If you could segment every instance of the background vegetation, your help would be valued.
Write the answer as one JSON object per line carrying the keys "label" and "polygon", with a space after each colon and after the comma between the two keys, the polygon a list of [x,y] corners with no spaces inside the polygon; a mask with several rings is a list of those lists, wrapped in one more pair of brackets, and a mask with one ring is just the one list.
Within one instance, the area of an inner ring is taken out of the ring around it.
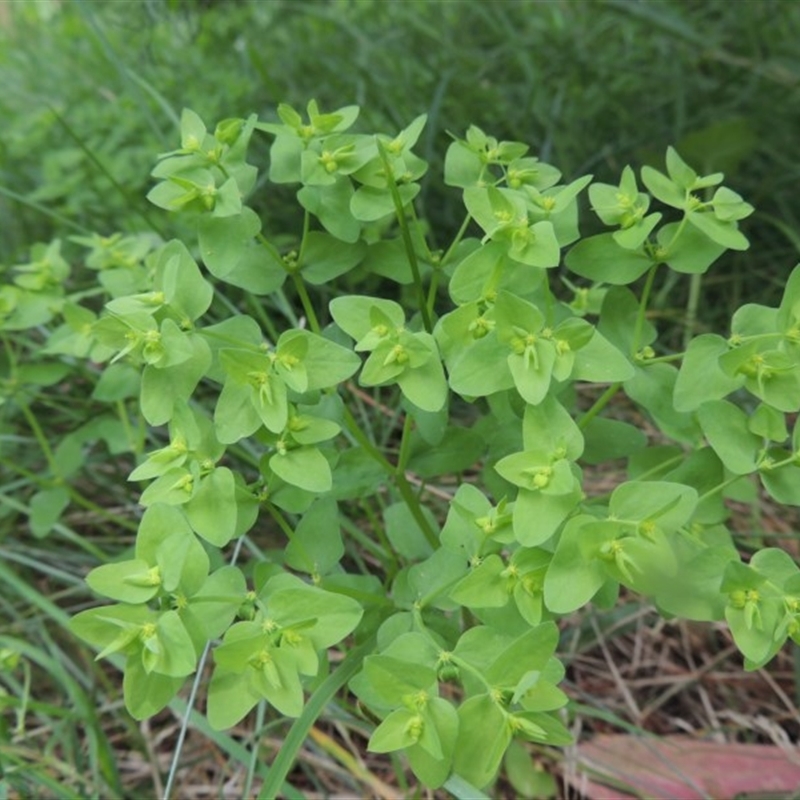
{"label": "background vegetation", "polygon": [[[686,309],[712,330],[744,300],[775,304],[800,248],[800,163],[795,154],[800,115],[800,5],[779,0],[583,0],[460,2],[348,0],[69,2],[8,2],[0,20],[0,266],[27,262],[32,245],[77,234],[154,231],[175,236],[177,223],[145,202],[156,154],[174,149],[181,108],[190,106],[208,121],[253,113],[270,120],[279,101],[301,106],[314,96],[324,109],[359,103],[366,127],[394,132],[423,111],[430,116],[420,152],[436,175],[451,132],[460,136],[471,122],[498,137],[529,142],[541,159],[560,166],[567,180],[589,172],[611,182],[624,164],[657,163],[669,143],[702,173],[718,170],[758,211],[742,226],[753,244],[749,252],[728,257],[692,298],[660,286],[660,311],[665,317],[684,320]],[[157,731],[135,726],[122,711],[118,681],[63,632],[67,615],[92,603],[81,579],[89,568],[131,544],[136,512],[124,480],[131,466],[112,429],[80,427],[97,412],[89,393],[97,378],[86,368],[63,383],[57,369],[41,376],[24,395],[0,408],[0,796],[134,796],[163,789],[176,736],[175,719],[166,714]],[[647,614],[638,605],[576,622],[572,657],[611,663],[658,646],[641,634]],[[216,797],[230,780],[238,795],[257,772],[238,739],[210,733],[191,742],[183,752],[184,787],[203,784]],[[358,759],[358,741],[343,749],[332,737],[338,723],[334,713],[329,729],[320,729],[304,765],[311,792],[324,792],[320,770],[337,786],[386,795],[388,787]],[[611,689],[593,683],[596,694],[609,693],[606,724],[644,724],[647,715],[613,670]],[[437,230],[452,232],[458,226],[457,199],[433,182],[423,187],[420,210]],[[51,530],[36,514],[36,493],[65,484],[74,509]],[[755,537],[786,533],[765,507],[753,503],[742,508],[742,535]],[[291,229],[286,194],[260,194],[267,231]],[[684,640],[667,636],[675,662],[693,658]],[[0,394],[10,394],[8,356],[0,357]],[[770,704],[754,691],[749,711],[758,715]],[[704,651],[713,662],[726,647],[706,641]],[[551,794],[556,787],[544,777],[534,793]],[[210,757],[217,759],[205,774],[193,765]],[[782,690],[796,719],[797,697]],[[91,275],[80,278],[91,292]],[[776,669],[794,669],[785,659]]]}

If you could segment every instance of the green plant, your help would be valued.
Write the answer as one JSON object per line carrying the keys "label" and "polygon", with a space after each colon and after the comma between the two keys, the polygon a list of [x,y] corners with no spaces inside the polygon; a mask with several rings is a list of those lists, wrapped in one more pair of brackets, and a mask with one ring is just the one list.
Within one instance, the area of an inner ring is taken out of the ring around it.
{"label": "green plant", "polygon": [[[206,712],[213,727],[228,728],[264,702],[296,722],[261,791],[264,797],[277,793],[308,730],[329,700],[349,685],[377,752],[404,751],[415,774],[429,787],[460,780],[479,787],[492,782],[514,737],[556,746],[569,743],[556,620],[591,602],[607,607],[622,587],[652,597],[662,613],[700,620],[726,619],[749,669],[765,664],[790,637],[800,642],[800,571],[787,552],[768,547],[743,562],[727,530],[725,499],[758,481],[777,502],[800,506],[800,426],[790,434],[786,419],[800,408],[800,269],[791,273],[779,308],[745,304],[733,317],[730,336],[701,335],[683,353],[662,352],[648,310],[657,271],[701,275],[727,250],[748,247],[738,223],[754,210],[716,174],[699,176],[670,148],[664,173],[645,167],[639,182],[629,167],[615,187],[583,177],[562,186],[560,171],[528,154],[527,145],[497,140],[473,126],[446,151],[444,182],[462,193],[466,214],[454,241],[441,242],[413,206],[427,164],[413,152],[426,122],[421,116],[394,137],[351,133],[358,107],[323,114],[312,100],[305,116],[282,104],[278,122],[226,119],[210,132],[195,112],[183,111],[180,148],[160,158],[150,202],[195,220],[198,243],[122,236],[81,238],[105,296],[102,311],[64,289],[68,270],[54,245],[17,269],[4,292],[3,328],[13,333],[63,320],[49,335],[44,358],[105,363],[94,394],[116,404],[122,427],[133,404],[162,444],[140,459],[129,480],[146,483],[134,552],[89,572],[89,587],[115,603],[83,611],[72,620],[72,631],[106,655],[124,656],[124,696],[134,718],[150,717],[170,702],[191,674],[199,684],[209,651],[214,664]],[[258,184],[258,169],[247,161],[248,144],[258,130],[272,136],[268,177],[273,184],[298,184],[303,230],[272,241],[261,233],[262,220],[246,204]],[[608,494],[588,494],[583,470],[624,458],[628,478]],[[659,433],[649,437],[611,413],[622,393],[647,415]],[[581,239],[577,198],[587,187],[591,206],[609,232]],[[396,299],[351,292],[366,278]],[[567,296],[554,285],[566,247]],[[6,358],[15,365],[13,342],[6,341]]]}

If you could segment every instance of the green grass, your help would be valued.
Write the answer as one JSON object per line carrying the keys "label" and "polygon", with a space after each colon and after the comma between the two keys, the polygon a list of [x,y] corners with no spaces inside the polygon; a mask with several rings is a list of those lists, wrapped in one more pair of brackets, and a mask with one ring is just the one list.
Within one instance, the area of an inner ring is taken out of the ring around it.
{"label": "green grass", "polygon": [[[687,315],[712,328],[743,302],[775,303],[800,249],[800,163],[793,156],[800,119],[799,5],[773,0],[732,3],[722,0],[605,0],[428,2],[255,0],[238,4],[150,1],[132,4],[110,2],[16,3],[0,39],[0,112],[5,122],[0,134],[0,264],[20,263],[33,243],[84,232],[143,231],[191,235],[186,225],[154,210],[144,200],[156,154],[172,149],[181,108],[188,105],[210,122],[255,111],[267,119],[279,101],[301,105],[314,96],[325,109],[355,102],[364,107],[364,126],[392,131],[424,111],[429,121],[419,151],[436,175],[451,132],[460,136],[470,122],[501,138],[529,141],[535,154],[563,168],[567,178],[589,172],[611,181],[624,163],[657,163],[670,143],[702,171],[725,170],[729,184],[760,210],[744,227],[754,245],[745,255],[728,256],[716,279],[656,286],[658,314],[675,325],[677,347]],[[85,368],[66,384],[32,384],[0,407],[0,742],[0,797],[134,797],[174,784],[189,745],[168,737],[154,754],[152,740],[123,713],[118,674],[98,664],[64,629],[69,615],[93,602],[82,581],[88,569],[130,547],[136,512],[126,479],[130,456],[99,435],[78,444],[79,469],[66,476],[73,510],[45,536],[32,536],[27,519],[36,493],[60,484],[59,464],[77,456],[59,443],[102,409],[87,398],[97,376]],[[252,728],[225,735],[211,730],[194,710],[187,719],[222,759],[242,783],[267,797],[281,787],[287,797],[288,754],[266,768],[274,752],[255,757],[247,747],[266,733],[298,746],[348,667],[343,664],[313,696],[308,712],[290,729],[259,711]],[[452,234],[461,223],[457,194],[430,185],[424,183],[420,210],[442,234]],[[268,230],[300,229],[281,192],[256,194]],[[316,773],[320,762],[336,768],[335,750],[316,744],[306,750],[321,761],[301,763],[296,777],[325,789]],[[391,552],[359,539],[353,522],[349,558],[359,564],[374,557],[391,565]],[[325,712],[333,731],[352,733],[359,757],[355,708],[334,705]],[[115,433],[135,440],[137,453],[148,446],[125,399],[108,416],[132,429]],[[396,437],[395,421],[382,418],[366,400],[358,409],[388,444]],[[269,521],[243,543],[257,558],[275,537]],[[11,337],[7,348],[19,361],[34,360],[37,342]],[[183,699],[155,725],[179,725],[188,711]],[[353,763],[346,785],[351,792],[366,791]],[[119,757],[135,754],[144,767],[121,771]],[[589,622],[575,629],[591,646],[599,639]],[[269,312],[292,318],[291,295]],[[1,356],[3,396],[14,365]],[[80,273],[77,287],[91,291],[94,274]],[[447,785],[453,796],[474,797],[470,787]],[[609,724],[628,724],[616,710],[605,712]],[[359,513],[380,515],[381,508],[365,507]],[[397,785],[406,780],[395,763]]]}
{"label": "green grass", "polygon": [[[326,108],[354,102],[364,106],[365,126],[392,130],[423,111],[430,116],[420,154],[433,160],[432,174],[451,132],[460,135],[471,122],[501,137],[528,142],[542,159],[559,164],[569,178],[588,172],[609,181],[625,163],[654,163],[672,143],[699,169],[724,169],[731,184],[760,210],[746,228],[754,247],[744,259],[729,258],[726,281],[704,289],[706,299],[732,308],[738,297],[775,292],[797,254],[800,205],[794,190],[800,167],[791,157],[800,105],[790,101],[800,90],[800,62],[794,44],[800,31],[800,11],[795,4],[772,0],[762,2],[583,0],[555,2],[361,2],[274,0],[270,3],[196,4],[154,0],[121,9],[116,3],[64,2],[43,22],[31,4],[20,4],[5,35],[0,75],[9,89],[0,100],[0,110],[10,123],[0,135],[0,210],[9,222],[0,246],[0,260],[16,259],[30,242],[69,232],[62,219],[103,232],[146,228],[144,196],[154,153],[169,149],[183,105],[211,119],[257,112],[264,115],[280,101],[302,104],[313,95]],[[425,185],[420,210],[447,234],[460,224],[455,194]],[[268,226],[286,229],[283,204],[280,196],[258,198]]]}

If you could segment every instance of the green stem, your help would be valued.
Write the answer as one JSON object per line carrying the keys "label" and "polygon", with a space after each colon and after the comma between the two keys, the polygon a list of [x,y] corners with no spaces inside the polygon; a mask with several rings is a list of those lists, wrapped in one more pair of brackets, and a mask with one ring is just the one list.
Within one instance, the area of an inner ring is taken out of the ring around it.
{"label": "green stem", "polygon": [[[139,529],[137,524],[115,514],[100,506],[84,496],[78,490],[62,481],[57,475],[57,483],[65,487],[68,493],[71,501],[78,505],[119,526],[135,532]],[[41,474],[37,474],[6,459],[1,459],[0,463],[10,470],[26,478],[33,484],[40,486],[53,485],[47,480],[42,478]],[[30,508],[20,505],[25,514],[30,514]]]}
{"label": "green stem", "polygon": [[372,458],[378,462],[387,474],[394,475],[395,471],[395,467],[391,464],[363,431],[362,431],[349,408],[345,405],[344,410],[344,417],[348,431],[351,433],[358,443]]}
{"label": "green stem", "polygon": [[[361,547],[370,552],[381,562],[384,572],[393,576],[399,568],[399,559],[375,515],[370,512],[369,519],[371,526],[381,543],[379,544],[372,540],[369,536],[347,517],[342,514],[341,521],[342,526],[352,538],[356,540]],[[367,508],[362,504],[362,509],[366,512]]]}
{"label": "green stem", "polygon": [[651,267],[647,275],[640,302],[634,330],[634,335],[631,347],[631,356],[634,357],[639,350],[650,295],[658,265],[656,264]]}
{"label": "green stem", "polygon": [[[272,321],[266,313],[262,305],[254,295],[247,293],[247,303],[250,308],[259,321],[262,327],[267,333],[272,343],[276,343],[279,336],[279,334]],[[242,347],[252,347],[248,344],[244,344],[240,341],[237,346]],[[204,335],[209,335],[208,331],[203,331]],[[233,312],[238,315],[238,311]]]}
{"label": "green stem", "polygon": [[252,784],[258,768],[258,763],[259,749],[256,745],[258,740],[258,736],[264,728],[267,703],[262,699],[258,704],[257,709],[251,750],[251,754],[242,795],[244,797],[252,797]]}
{"label": "green stem", "polygon": [[22,412],[40,447],[47,461],[51,471],[58,481],[63,481],[60,470],[47,440],[37,420],[26,403],[19,401],[16,403]]}
{"label": "green stem", "polygon": [[71,486],[66,486],[70,497],[71,501],[102,518],[107,520],[115,525],[134,532],[138,532],[138,524],[111,512],[87,498]]}
{"label": "green stem", "polygon": [[701,291],[702,281],[702,274],[696,273],[691,275],[684,324],[683,348],[687,349],[693,337],[697,321],[697,313]]}
{"label": "green stem", "polygon": [[278,250],[264,235],[265,234],[259,232],[256,237],[262,245],[267,249],[275,260],[280,263],[285,263],[283,258]]}
{"label": "green stem", "polygon": [[407,413],[404,419],[400,445],[398,455],[398,461],[396,471],[399,473],[404,473],[406,468],[407,463],[410,456],[410,436],[412,428],[412,419],[411,415]]}
{"label": "green stem", "polygon": [[688,220],[688,216],[684,215],[679,224],[676,230],[666,248],[668,252],[669,252],[682,233],[686,226]]}
{"label": "green stem", "polygon": [[[449,652],[449,660],[458,667],[461,671],[469,673],[476,681],[484,686],[486,693],[492,696],[493,688],[481,671],[473,666],[467,661]],[[414,621],[419,630],[440,653],[442,649],[430,633],[422,618],[420,609],[416,606],[413,611]],[[498,705],[505,714],[505,709]]]}
{"label": "green stem", "polygon": [[67,217],[57,213],[48,208],[44,205],[33,201],[24,196],[13,191],[4,186],[0,185],[0,194],[23,205],[33,209],[45,216],[56,221],[61,225],[71,228],[76,231],[85,235],[90,235],[94,232],[91,229],[76,223]]}
{"label": "green stem", "polygon": [[434,270],[432,274],[430,283],[428,288],[427,303],[428,311],[432,318],[434,310],[436,298],[439,286],[441,269],[441,264],[439,268]]}
{"label": "green stem", "polygon": [[397,488],[402,498],[408,507],[421,530],[426,540],[434,550],[438,549],[439,543],[437,535],[424,515],[420,504],[417,497],[414,493],[413,488],[406,478],[404,474],[397,474],[395,480]]}
{"label": "green stem", "polygon": [[758,468],[762,471],[769,471],[786,466],[798,464],[798,457],[794,454],[791,455],[779,461],[772,462],[766,468],[762,461]]}
{"label": "green stem", "polygon": [[644,359],[642,363],[648,365],[659,363],[668,363],[682,359],[686,355],[685,352],[681,352],[663,356]]}
{"label": "green stem", "polygon": [[125,432],[125,436],[132,451],[137,455],[141,454],[143,447],[143,443],[139,437],[135,435],[133,428],[132,428],[125,404],[124,400],[116,400],[115,406],[119,420]]}
{"label": "green stem", "polygon": [[545,272],[543,283],[543,288],[545,296],[546,311],[545,316],[547,327],[552,327],[554,323],[554,300],[551,289],[548,274]]}
{"label": "green stem", "polygon": [[470,214],[467,213],[453,241],[439,263],[443,266],[447,263],[458,245],[462,240],[465,233],[472,218]]}
{"label": "green stem", "polygon": [[683,462],[686,458],[685,454],[682,451],[680,454],[664,461],[640,474],[636,476],[636,481],[644,481],[649,480],[651,476],[656,475],[672,465],[677,465]]}
{"label": "green stem", "polygon": [[418,297],[418,302],[425,330],[430,334],[433,330],[432,319],[427,305],[424,287],[422,283],[419,266],[403,204],[385,148],[380,140],[376,140],[379,154],[385,170],[388,185],[395,209],[396,214]]}
{"label": "green stem", "polygon": [[309,296],[304,282],[301,276],[296,272],[292,272],[292,278],[302,305],[311,330],[318,335],[321,330],[317,317]]}
{"label": "green stem", "polygon": [[294,531],[279,509],[271,503],[267,503],[267,507],[270,514],[281,529],[284,534],[290,542],[294,542]]}
{"label": "green stem", "polygon": [[[722,491],[726,488],[742,478],[742,475],[735,475],[700,495],[697,502],[699,503],[712,496]],[[793,459],[789,459],[790,463]]]}
{"label": "green stem", "polygon": [[439,547],[438,537],[423,513],[419,502],[413,490],[404,473],[389,461],[363,432],[347,407],[344,408],[344,417],[348,430],[369,455],[382,466],[389,476],[393,478],[401,497],[406,504],[429,544],[435,549]]}
{"label": "green stem", "polygon": [[619,381],[609,386],[577,423],[580,429],[585,429],[588,425],[610,401],[616,394],[622,385]]}
{"label": "green stem", "polygon": [[374,650],[376,637],[374,634],[358,646],[352,649],[335,670],[326,678],[309,699],[301,714],[294,722],[281,746],[258,795],[258,800],[271,800],[279,796],[283,785],[311,728],[337,693],[359,670],[365,656]]}
{"label": "green stem", "polygon": [[303,226],[300,247],[297,259],[297,263],[298,267],[302,267],[304,258],[308,235],[310,228],[310,215],[307,209],[304,213]]}
{"label": "green stem", "polygon": [[[663,475],[672,465],[676,465],[684,461],[686,457],[682,451],[680,454],[664,461],[649,469],[635,476],[634,480],[639,481],[647,481],[653,476]],[[602,503],[606,503],[613,492],[609,491],[592,497],[585,501],[587,505],[593,505]],[[639,524],[633,521],[634,526]]]}
{"label": "green stem", "polygon": [[100,173],[106,178],[125,201],[129,210],[131,210],[136,214],[154,231],[163,239],[167,239],[167,233],[150,217],[146,208],[142,207],[140,195],[132,193],[122,182],[118,181],[108,168],[102,163],[91,148],[87,146],[83,139],[75,132],[54,106],[48,103],[48,107],[50,112],[72,140],[83,152]]}

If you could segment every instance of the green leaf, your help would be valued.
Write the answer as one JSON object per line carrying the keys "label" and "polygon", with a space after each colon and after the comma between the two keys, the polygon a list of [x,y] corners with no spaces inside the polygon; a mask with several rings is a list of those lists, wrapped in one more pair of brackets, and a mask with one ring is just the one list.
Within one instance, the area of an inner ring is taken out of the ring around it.
{"label": "green leaf", "polygon": [[776,326],[778,330],[787,333],[798,330],[798,323],[800,323],[800,265],[796,265],[786,282],[781,302],[776,317]]}
{"label": "green leaf", "polygon": [[535,626],[516,638],[500,651],[495,653],[495,657],[484,672],[484,676],[491,686],[515,688],[528,673],[535,670],[542,670],[553,655],[558,644],[559,632],[554,622],[547,622]]}
{"label": "green leaf", "polygon": [[694,410],[709,400],[720,400],[737,389],[744,381],[744,376],[732,377],[719,367],[719,357],[730,350],[727,341],[720,336],[713,334],[703,334],[692,339],[684,356],[675,385],[674,394],[675,409],[682,412]]}
{"label": "green leaf", "polygon": [[564,725],[552,715],[534,712],[520,712],[515,714],[513,719],[519,735],[523,738],[536,742],[544,742],[551,745],[560,746],[565,746],[575,743],[572,735]]}
{"label": "green leaf", "polygon": [[732,250],[743,251],[749,248],[749,240],[739,231],[736,223],[732,221],[722,221],[709,212],[686,212],[689,223],[718,245]]}
{"label": "green leaf", "polygon": [[674,148],[670,146],[667,148],[666,159],[667,170],[670,177],[677,185],[684,189],[691,189],[695,188],[698,178],[697,173],[686,164]]}
{"label": "green leaf", "polygon": [[300,265],[303,279],[314,285],[321,285],[341,276],[355,267],[365,256],[367,249],[365,244],[360,241],[353,244],[341,241],[325,233],[313,231],[306,236],[303,254],[303,261]]}
{"label": "green leaf", "polygon": [[543,220],[528,227],[520,228],[512,235],[510,248],[508,252],[509,257],[513,260],[532,267],[551,268],[558,266],[560,262],[560,246],[552,223],[548,220]]}
{"label": "green leaf", "polygon": [[453,600],[461,605],[472,608],[504,607],[510,599],[509,581],[503,576],[505,565],[499,555],[491,554],[471,569],[469,573],[454,586],[449,595]]}
{"label": "green leaf", "polygon": [[198,229],[200,253],[207,268],[218,279],[260,295],[268,294],[280,288],[286,276],[285,266],[277,257],[273,249],[255,240],[261,229],[261,223],[257,214],[249,208],[243,208],[239,215],[227,217],[204,217]]}
{"label": "green leaf", "polygon": [[526,449],[545,451],[559,458],[578,459],[583,451],[583,434],[569,413],[554,396],[548,395],[538,406],[526,405],[523,417],[523,444]]}
{"label": "green leaf", "polygon": [[426,725],[435,729],[441,754],[437,759],[425,747],[424,736],[420,743],[407,748],[409,763],[415,775],[433,790],[444,784],[450,774],[458,734],[459,720],[457,712],[451,703],[443,698],[431,697],[423,712],[423,718]]}
{"label": "green leaf", "polygon": [[318,499],[303,516],[285,550],[286,563],[289,567],[313,575],[323,575],[331,571],[344,555],[344,546],[342,541],[337,502],[329,496]]}
{"label": "green leaf", "polygon": [[671,364],[655,363],[636,370],[634,377],[624,383],[625,393],[649,413],[664,433],[679,441],[694,445],[700,438],[700,427],[690,414],[676,410],[672,400],[678,372]]}
{"label": "green leaf", "polygon": [[364,661],[364,676],[369,683],[371,690],[389,707],[399,705],[408,697],[421,692],[435,692],[437,679],[435,670],[430,666],[386,655],[370,655]]}
{"label": "green leaf", "polygon": [[712,201],[714,208],[714,213],[717,218],[723,221],[737,221],[746,217],[753,213],[754,209],[753,206],[745,202],[739,194],[721,185],[715,192]]}
{"label": "green leaf", "polygon": [[618,244],[612,233],[602,233],[582,240],[569,250],[565,259],[565,264],[573,272],[592,281],[620,285],[632,283],[647,271],[652,265],[651,259],[641,251],[628,250]]}
{"label": "green leaf", "polygon": [[569,463],[563,456],[557,457],[542,450],[531,450],[511,454],[501,459],[495,466],[498,473],[509,482],[523,489],[559,496],[574,492],[575,480]]}
{"label": "green leaf", "polygon": [[276,474],[288,483],[310,492],[321,493],[329,491],[332,487],[332,474],[328,461],[316,447],[308,446],[289,450],[284,453],[277,452],[269,460],[269,468]]}
{"label": "green leaf", "polygon": [[560,536],[554,557],[547,570],[544,586],[544,598],[547,608],[554,613],[567,614],[587,604],[607,580],[607,576],[600,561],[585,547],[582,531],[585,525],[595,522],[596,518],[586,515],[581,515],[570,519]]}
{"label": "green leaf", "polygon": [[800,374],[797,357],[782,350],[764,350],[762,342],[756,340],[741,345],[720,357],[720,365],[727,374],[734,378],[744,377],[745,388],[762,401],[782,412],[791,413],[800,408]]}
{"label": "green leaf", "polygon": [[[407,505],[403,502],[397,502],[386,507],[383,514],[385,523],[386,534],[395,550],[401,555],[410,560],[414,560],[427,558],[432,552],[431,546]],[[422,512],[433,530],[438,528],[435,518],[428,508],[422,506]]]}
{"label": "green leaf", "polygon": [[507,248],[505,243],[490,241],[475,248],[457,263],[449,284],[448,290],[453,301],[460,305],[486,298],[503,288],[512,288],[505,286],[504,274],[508,272],[509,259],[506,254]]}
{"label": "green leaf", "polygon": [[371,752],[384,753],[403,749],[415,744],[419,741],[421,734],[417,729],[425,724],[418,712],[403,708],[398,708],[391,712],[372,733],[367,746]]}
{"label": "green leaf", "polygon": [[555,777],[542,766],[520,743],[513,741],[506,753],[504,761],[505,772],[511,785],[518,797],[554,798],[558,796],[559,789]]}
{"label": "green leaf", "polygon": [[704,621],[720,620],[724,614],[726,598],[720,591],[723,574],[728,563],[739,557],[732,547],[720,546],[707,547],[703,546],[690,559],[682,560],[680,568],[680,580],[664,581],[662,587],[654,587],[655,601],[661,611],[691,620]]}
{"label": "green leaf", "polygon": [[[375,336],[375,344],[362,349],[373,349],[384,336],[388,335],[389,331],[375,330],[385,326],[402,327],[405,323],[405,313],[400,305],[394,301],[360,295],[353,295],[334,298],[329,305],[331,315],[338,326],[349,336],[360,343],[371,334]],[[377,317],[374,310],[380,313]],[[386,321],[380,318],[385,317]]]}
{"label": "green leaf", "polygon": [[[192,641],[177,611],[169,610],[160,613],[156,625],[156,632],[155,637],[158,642],[158,649],[152,660],[144,658],[143,662],[146,670],[173,677],[181,677],[191,674],[195,670],[197,655]],[[143,657],[149,653],[148,646],[149,640],[145,640]]]}
{"label": "green leaf", "polygon": [[211,727],[216,730],[222,730],[232,727],[242,720],[257,703],[262,699],[262,695],[256,689],[248,674],[242,673],[229,672],[216,667],[208,689],[207,712],[208,721]]}
{"label": "green leaf", "polygon": [[550,539],[564,522],[575,510],[582,498],[582,492],[578,486],[568,494],[555,495],[521,489],[514,504],[513,521],[515,539],[527,548],[542,544]]}
{"label": "green leaf", "polygon": [[184,467],[177,467],[166,472],[154,481],[145,489],[140,498],[140,504],[146,507],[158,503],[165,503],[171,505],[182,505],[189,501],[194,490],[194,484],[197,474]]}
{"label": "green leaf", "polygon": [[521,225],[527,230],[527,213],[524,197],[518,192],[513,190],[490,186],[486,187],[466,188],[463,194],[464,203],[468,211],[476,222],[490,238],[497,238],[497,234],[512,225]]}
{"label": "green leaf", "polygon": [[160,576],[151,572],[148,562],[140,558],[116,563],[100,565],[89,572],[86,578],[86,582],[93,591],[117,601],[134,604],[146,603],[158,593],[160,586]]}
{"label": "green leaf", "polygon": [[203,144],[207,136],[207,130],[202,120],[198,114],[190,109],[184,108],[181,114],[181,147],[185,150],[192,152],[199,150]]}
{"label": "green leaf", "polygon": [[[762,464],[759,473],[761,480],[770,496],[778,502],[787,505],[800,506],[800,467],[796,464],[789,464],[775,469],[768,468]],[[789,453],[783,450],[779,450],[774,454],[779,458],[789,457]]]}
{"label": "green leaf", "polygon": [[451,610],[452,604],[445,594],[450,587],[465,574],[468,568],[462,555],[450,548],[437,548],[430,557],[410,567],[407,572],[407,586],[422,607],[432,606],[436,608]]}
{"label": "green leaf", "polygon": [[535,405],[541,402],[547,394],[551,383],[552,373],[556,358],[555,348],[549,341],[539,341],[534,344],[526,347],[522,354],[511,353],[507,357],[508,365],[518,392],[527,403]]}
{"label": "green leaf", "polygon": [[297,658],[297,651],[292,649],[274,648],[269,651],[269,661],[261,668],[253,668],[250,672],[250,678],[255,689],[274,706],[279,713],[289,717],[298,717],[303,709],[303,690],[298,669]]}
{"label": "green leaf", "polygon": [[686,203],[686,187],[682,188],[662,173],[648,166],[644,166],[641,171],[641,178],[645,186],[652,195],[665,204],[678,209],[683,209]]}
{"label": "green leaf", "polygon": [[[514,384],[514,379],[508,366],[508,346],[497,339],[496,335],[491,334],[475,340],[470,345],[447,358],[448,378],[451,389],[466,398],[489,395],[512,388]],[[487,365],[492,365],[491,369],[487,369]]]}
{"label": "green leaf", "polygon": [[336,238],[349,243],[355,243],[358,239],[361,232],[362,223],[354,217],[351,211],[351,201],[354,195],[353,185],[347,176],[338,176],[335,183],[327,186],[305,186],[298,191],[297,197],[300,203],[305,209],[318,218],[320,222],[327,231]]}
{"label": "green leaf", "polygon": [[184,677],[174,677],[155,672],[148,673],[141,662],[136,659],[130,659],[126,665],[123,680],[123,694],[126,708],[135,719],[140,721],[152,717],[165,708],[178,692],[184,682]]}
{"label": "green leaf", "polygon": [[705,273],[708,269],[726,249],[723,245],[705,235],[699,228],[690,226],[680,229],[680,223],[670,223],[665,225],[658,231],[657,238],[658,243],[666,252],[663,259],[669,267],[678,272],[690,274],[698,274]]}
{"label": "green leaf", "polygon": [[616,231],[612,234],[615,242],[625,249],[635,251],[639,250],[648,239],[650,235],[662,218],[662,213],[653,213],[639,220],[634,224]]}
{"label": "green leaf", "polygon": [[[350,212],[355,219],[365,223],[375,222],[396,213],[392,194],[388,188],[381,188],[370,186],[361,186],[354,193],[349,203]],[[402,184],[397,186],[402,206],[407,206],[417,195],[421,188],[419,184],[414,183],[410,184]]]}
{"label": "green leaf", "polygon": [[511,729],[502,711],[486,693],[466,699],[458,709],[459,723],[459,731],[454,754],[453,766],[454,772],[479,788],[488,785],[494,778],[500,766],[504,753],[512,738]]}
{"label": "green leaf", "polygon": [[717,400],[704,403],[698,410],[698,419],[707,440],[727,469],[738,475],[750,474],[757,469],[758,454],[762,446],[761,438],[749,430],[747,415],[737,407],[725,400]]}
{"label": "green leaf", "polygon": [[200,480],[196,490],[184,508],[187,517],[194,531],[205,540],[218,547],[222,547],[235,536],[237,514],[236,491],[233,473],[227,467],[217,467]]}
{"label": "green leaf", "polygon": [[635,372],[633,365],[623,353],[603,335],[598,330],[586,345],[576,352],[570,377],[576,381],[588,381],[600,383],[623,382],[634,376]]}
{"label": "green leaf", "polygon": [[460,473],[472,466],[479,460],[485,449],[485,444],[481,436],[469,428],[449,426],[444,433],[442,441],[434,446],[426,444],[418,433],[412,436],[410,449],[411,455],[406,468],[425,480],[442,475]]}
{"label": "green leaf", "polygon": [[244,576],[239,568],[232,566],[222,566],[207,577],[200,589],[192,594],[187,607],[178,611],[188,630],[198,630],[203,643],[220,637],[231,625],[245,600],[247,588]]}
{"label": "green leaf", "polygon": [[478,186],[484,169],[484,164],[478,154],[468,146],[466,142],[456,140],[450,143],[445,155],[444,174],[444,181],[446,185],[464,188]]}
{"label": "green leaf", "polygon": [[586,441],[586,448],[583,454],[583,461],[589,464],[600,464],[606,461],[619,458],[626,458],[634,452],[643,449],[647,444],[647,438],[643,431],[633,425],[617,420],[595,416],[583,430]]}
{"label": "green leaf", "polygon": [[252,387],[229,380],[225,384],[218,398],[214,414],[215,430],[220,442],[227,444],[234,443],[253,434],[262,424],[261,418],[251,400]]}
{"label": "green leaf", "polygon": [[772,407],[762,403],[755,410],[748,420],[748,430],[772,442],[783,443],[788,437],[785,415]]}
{"label": "green leaf", "polygon": [[195,321],[207,311],[213,298],[213,287],[203,277],[197,265],[185,245],[178,240],[173,240],[148,257],[148,263],[155,262],[155,284],[164,294],[167,303],[190,321]]}
{"label": "green leaf", "polygon": [[292,579],[286,581],[282,588],[276,588],[273,592],[270,584],[259,595],[260,599],[266,597],[267,607],[270,619],[286,629],[297,625],[297,632],[310,639],[317,649],[329,648],[338,643],[354,630],[361,618],[363,613],[361,606],[355,599],[307,585],[298,579],[288,575],[283,577]]}
{"label": "green leaf", "polygon": [[[612,493],[609,504],[609,515],[616,520],[636,523],[640,525],[649,523],[664,531],[675,531],[690,519],[697,505],[698,497],[697,493],[692,487],[676,483],[661,481],[629,481],[619,485]],[[652,535],[652,530],[643,531],[642,535]]]}
{"label": "green leaf", "polygon": [[344,451],[340,457],[334,469],[334,481],[332,496],[339,500],[356,499],[373,493],[387,481],[386,474],[381,470],[376,469],[375,461],[371,455],[361,448],[351,448]]}
{"label": "green leaf", "polygon": [[40,490],[33,495],[30,501],[30,509],[29,522],[33,535],[38,538],[42,538],[48,535],[70,502],[70,493],[66,486],[55,486]]}
{"label": "green leaf", "polygon": [[141,409],[146,420],[152,425],[162,425],[169,421],[176,405],[187,402],[211,363],[211,352],[205,340],[196,334],[186,334],[189,356],[180,363],[171,365],[167,368],[161,369],[149,364],[143,370],[141,381]]}
{"label": "green leaf", "polygon": [[420,367],[407,369],[398,376],[397,382],[404,396],[412,403],[423,411],[436,412],[442,409],[447,401],[447,390],[448,386],[438,352],[435,341],[430,334],[420,332],[414,335],[429,348],[432,357]]}

